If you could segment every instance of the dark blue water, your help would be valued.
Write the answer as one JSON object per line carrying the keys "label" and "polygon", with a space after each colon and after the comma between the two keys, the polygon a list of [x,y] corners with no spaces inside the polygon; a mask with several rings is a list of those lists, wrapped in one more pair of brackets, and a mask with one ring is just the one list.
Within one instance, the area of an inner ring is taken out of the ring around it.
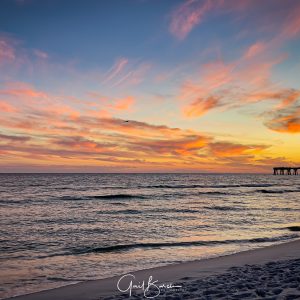
{"label": "dark blue water", "polygon": [[135,270],[173,263],[210,257],[236,252],[291,240],[299,237],[299,233],[289,231],[287,226],[299,222],[300,210],[300,176],[244,175],[214,174],[92,174],[0,174],[0,205],[1,217],[0,264],[0,294],[1,298],[59,286],[84,280],[108,277]]}

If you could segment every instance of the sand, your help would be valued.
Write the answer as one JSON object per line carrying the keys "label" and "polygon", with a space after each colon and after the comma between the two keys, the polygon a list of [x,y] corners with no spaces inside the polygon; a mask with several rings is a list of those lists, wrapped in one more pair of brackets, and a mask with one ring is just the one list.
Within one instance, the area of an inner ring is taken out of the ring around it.
{"label": "sand", "polygon": [[[300,240],[291,242],[238,253],[221,257],[178,264],[138,271],[123,277],[119,276],[100,280],[89,281],[54,289],[17,297],[11,298],[17,300],[94,300],[143,299],[144,295],[158,299],[300,299]],[[144,280],[144,289],[133,286],[130,293],[130,281],[135,285],[141,286]],[[128,290],[121,294],[117,287],[119,281],[119,289]],[[152,276],[149,291],[147,288],[150,276]]]}

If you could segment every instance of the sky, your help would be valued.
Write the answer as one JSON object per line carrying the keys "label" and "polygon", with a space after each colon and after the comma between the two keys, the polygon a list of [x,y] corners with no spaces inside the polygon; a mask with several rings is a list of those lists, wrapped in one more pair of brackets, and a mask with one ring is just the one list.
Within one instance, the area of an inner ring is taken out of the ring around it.
{"label": "sky", "polygon": [[127,0],[80,1],[54,0],[0,0],[0,172],[238,172],[271,173],[274,166],[300,166],[300,1],[296,0]]}

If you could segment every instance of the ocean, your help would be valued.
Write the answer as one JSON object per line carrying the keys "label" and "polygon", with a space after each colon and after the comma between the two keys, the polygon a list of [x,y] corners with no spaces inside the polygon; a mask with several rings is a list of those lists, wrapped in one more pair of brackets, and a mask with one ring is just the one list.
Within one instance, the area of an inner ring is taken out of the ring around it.
{"label": "ocean", "polygon": [[288,227],[295,223],[299,223],[300,213],[300,176],[282,176],[247,174],[0,174],[0,209],[1,213],[0,258],[0,299],[4,298],[61,286],[87,280],[103,278],[152,267],[224,255],[292,240],[300,237],[299,233],[290,231]]}

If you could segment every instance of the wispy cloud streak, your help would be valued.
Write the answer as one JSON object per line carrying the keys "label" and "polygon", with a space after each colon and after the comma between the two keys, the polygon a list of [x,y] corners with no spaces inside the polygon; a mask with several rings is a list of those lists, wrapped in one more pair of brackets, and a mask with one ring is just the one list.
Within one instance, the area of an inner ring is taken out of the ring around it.
{"label": "wispy cloud streak", "polygon": [[109,70],[105,76],[105,78],[102,83],[105,84],[112,80],[121,73],[124,68],[125,68],[128,63],[128,59],[126,58],[121,58],[117,60],[117,61],[110,70]]}
{"label": "wispy cloud streak", "polygon": [[210,0],[201,1],[197,0],[188,0],[174,10],[171,16],[171,21],[169,29],[171,33],[179,39],[184,39],[189,33],[192,29],[202,21],[205,14],[207,12],[212,8],[212,4]]}

